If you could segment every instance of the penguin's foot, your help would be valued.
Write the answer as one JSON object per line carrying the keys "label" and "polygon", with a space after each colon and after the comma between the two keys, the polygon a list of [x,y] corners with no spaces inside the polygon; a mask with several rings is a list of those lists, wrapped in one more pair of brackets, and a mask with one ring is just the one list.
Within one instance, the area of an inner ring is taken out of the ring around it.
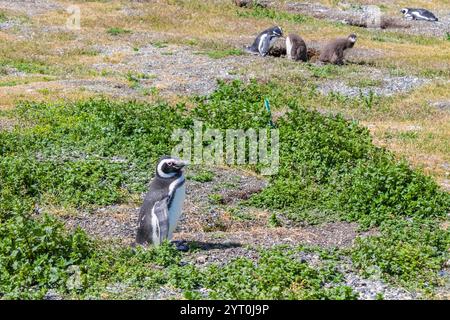
{"label": "penguin's foot", "polygon": [[182,240],[174,240],[170,242],[174,245],[175,245],[176,249],[180,251],[185,252],[189,251],[189,247],[186,241]]}

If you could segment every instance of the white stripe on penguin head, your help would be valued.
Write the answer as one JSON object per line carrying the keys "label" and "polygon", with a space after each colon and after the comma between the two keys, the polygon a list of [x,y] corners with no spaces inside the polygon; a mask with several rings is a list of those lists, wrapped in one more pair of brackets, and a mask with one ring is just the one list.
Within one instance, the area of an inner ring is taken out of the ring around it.
{"label": "white stripe on penguin head", "polygon": [[176,175],[176,172],[169,173],[165,173],[162,169],[162,166],[168,162],[173,161],[174,161],[174,159],[168,158],[163,160],[158,164],[157,169],[158,175],[163,178],[170,178]]}

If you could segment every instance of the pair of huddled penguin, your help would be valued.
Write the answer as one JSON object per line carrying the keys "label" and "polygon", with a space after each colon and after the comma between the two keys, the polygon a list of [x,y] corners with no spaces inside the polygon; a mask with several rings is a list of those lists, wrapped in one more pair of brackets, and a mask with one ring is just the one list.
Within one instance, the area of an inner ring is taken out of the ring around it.
{"label": "pair of huddled penguin", "polygon": [[[351,34],[346,38],[340,38],[333,40],[326,45],[323,49],[319,57],[319,61],[326,63],[330,63],[339,65],[344,63],[344,54],[345,50],[352,48],[356,42],[357,37],[355,34]],[[303,39],[299,36],[294,34],[290,34],[286,39],[286,53],[288,58],[298,61],[307,61],[307,48],[305,43]]]}
{"label": "pair of huddled penguin", "polygon": [[[283,37],[283,32],[282,28],[278,26],[274,26],[263,31],[258,35],[251,46],[245,47],[245,50],[249,53],[259,55],[264,57],[269,54],[270,50],[277,39]],[[307,61],[307,48],[305,43],[302,38],[295,34],[291,34],[286,38],[286,42],[287,54],[288,58],[295,60]]]}
{"label": "pair of huddled penguin", "polygon": [[[344,61],[344,51],[353,47],[356,42],[357,37],[355,34],[351,34],[346,38],[342,38],[336,39],[327,44],[322,51],[319,60],[325,63],[342,64]],[[278,26],[274,26],[265,30],[258,35],[251,46],[245,47],[246,51],[252,54],[258,54],[264,57],[269,53],[271,48],[277,39],[283,37],[283,33],[282,28]],[[287,58],[297,61],[307,61],[308,55],[307,47],[305,42],[299,35],[293,34],[289,34],[286,38],[286,52]]]}

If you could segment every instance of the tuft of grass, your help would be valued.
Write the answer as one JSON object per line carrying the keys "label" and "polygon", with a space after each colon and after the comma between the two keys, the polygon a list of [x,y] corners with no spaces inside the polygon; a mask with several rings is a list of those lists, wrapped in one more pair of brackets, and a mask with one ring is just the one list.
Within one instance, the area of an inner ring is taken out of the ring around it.
{"label": "tuft of grass", "polygon": [[155,41],[151,43],[154,47],[159,48],[164,48],[168,46],[167,43],[168,42],[162,41]]}
{"label": "tuft of grass", "polygon": [[20,81],[16,81],[13,80],[9,81],[0,82],[0,87],[6,87],[15,86],[20,83],[18,82]]}
{"label": "tuft of grass", "polygon": [[363,95],[362,91],[360,91],[360,99],[363,103],[364,107],[370,110],[371,109],[373,109],[373,105],[374,106],[377,99],[377,97],[371,89],[368,94],[369,95]]}
{"label": "tuft of grass", "polygon": [[129,81],[130,85],[130,87],[134,89],[138,89],[139,88],[141,84],[141,80],[145,80],[154,78],[155,77],[154,75],[150,75],[143,73],[136,73],[129,71],[128,71],[126,75],[126,79]]}
{"label": "tuft of grass", "polygon": [[157,96],[159,93],[159,89],[156,87],[147,87],[145,88],[141,88],[140,92],[141,90],[142,95],[147,96]]}
{"label": "tuft of grass", "polygon": [[26,59],[20,59],[14,60],[9,59],[5,60],[0,60],[0,66],[7,66],[15,68],[19,71],[28,73],[33,74],[53,74],[54,68],[44,62],[38,60],[32,59],[34,60]]}
{"label": "tuft of grass", "polygon": [[118,27],[112,27],[106,30],[107,34],[114,36],[129,34],[133,32],[130,30],[125,29]]}
{"label": "tuft of grass", "polygon": [[243,54],[243,51],[240,49],[227,49],[223,50],[215,50],[207,51],[206,54],[211,58],[216,59],[220,59],[229,56],[238,56]]}
{"label": "tuft of grass", "polygon": [[216,194],[212,194],[208,195],[208,197],[209,201],[213,204],[221,204],[223,201],[223,196],[221,194],[215,193]]}
{"label": "tuft of grass", "polygon": [[8,18],[5,12],[1,11],[0,12],[0,23],[4,23],[4,22],[8,21]]}
{"label": "tuft of grass", "polygon": [[230,215],[234,220],[239,221],[250,221],[255,219],[254,215],[253,215],[249,213],[244,210],[242,210],[239,208],[229,208],[228,211]]}
{"label": "tuft of grass", "polygon": [[330,64],[319,66],[311,64],[307,64],[307,69],[311,72],[313,77],[321,79],[329,79],[333,78],[337,76],[341,73],[341,68],[335,65]]}
{"label": "tuft of grass", "polygon": [[199,172],[194,175],[188,175],[187,178],[188,179],[199,182],[203,183],[212,181],[214,177],[214,174],[210,171],[202,170],[204,171]]}
{"label": "tuft of grass", "polygon": [[382,82],[382,80],[379,80],[367,78],[362,78],[364,79],[357,79],[349,81],[348,84],[349,86],[361,88],[376,87],[381,86]]}
{"label": "tuft of grass", "polygon": [[277,215],[274,213],[273,213],[269,216],[268,223],[270,227],[280,227],[281,225],[281,223],[278,219]]}

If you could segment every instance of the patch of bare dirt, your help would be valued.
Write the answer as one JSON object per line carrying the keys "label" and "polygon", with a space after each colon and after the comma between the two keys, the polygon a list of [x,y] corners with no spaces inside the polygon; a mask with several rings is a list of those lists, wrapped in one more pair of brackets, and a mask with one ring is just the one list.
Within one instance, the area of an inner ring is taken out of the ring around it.
{"label": "patch of bare dirt", "polygon": [[[218,195],[232,203],[239,201],[262,189],[266,184],[265,180],[253,174],[233,168],[209,168],[214,174],[213,180],[209,182],[199,182],[189,179],[190,172],[187,173],[188,179],[183,214],[177,229],[180,232],[201,232],[214,231],[222,228],[227,230],[232,220],[227,211],[221,204],[211,200],[210,195]],[[61,217],[70,228],[80,227],[93,236],[104,239],[117,239],[125,243],[133,243],[140,206],[140,202],[137,206],[131,204],[125,205],[116,205],[99,209],[91,213],[87,212],[80,212],[75,216],[67,216]]]}
{"label": "patch of bare dirt", "polygon": [[64,8],[62,5],[55,1],[49,0],[0,0],[0,8],[8,10],[15,11],[31,16],[38,14],[47,13],[45,12],[57,10]]}
{"label": "patch of bare dirt", "polygon": [[[430,83],[431,79],[419,77],[411,75],[397,76],[390,74],[388,70],[365,65],[367,61],[375,58],[379,53],[363,48],[354,48],[345,53],[345,58],[348,65],[361,65],[365,68],[359,68],[354,71],[350,71],[347,75],[349,80],[337,79],[322,79],[316,82],[318,91],[325,96],[332,93],[354,98],[355,97],[375,95],[378,96],[390,96],[398,94],[406,93],[417,88]],[[368,54],[372,58],[367,58]]]}
{"label": "patch of bare dirt", "polygon": [[411,76],[406,76],[396,77],[384,75],[382,78],[372,77],[368,78],[373,81],[380,81],[380,84],[363,87],[348,85],[339,80],[331,80],[318,84],[318,91],[325,95],[332,93],[337,93],[349,97],[369,96],[372,94],[380,96],[390,96],[401,93],[405,93],[430,82],[430,80]]}
{"label": "patch of bare dirt", "polygon": [[219,59],[210,58],[204,53],[194,51],[190,48],[171,45],[157,47],[152,45],[148,45],[136,51],[131,47],[126,46],[118,47],[104,47],[98,48],[105,57],[117,56],[121,55],[120,62],[116,63],[106,62],[94,65],[94,68],[101,72],[116,72],[138,74],[143,74],[147,79],[140,81],[144,87],[155,87],[160,91],[174,93],[180,95],[205,95],[214,91],[217,85],[217,79],[223,79],[227,80],[239,78],[235,73],[237,69],[251,62],[256,58],[248,55],[236,56],[230,56]]}
{"label": "patch of bare dirt", "polygon": [[355,238],[359,235],[357,231],[358,226],[354,223],[336,222],[313,226],[288,228],[284,227],[267,227],[248,229],[230,232],[221,232],[223,231],[204,233],[186,233],[181,232],[176,235],[176,239],[191,242],[201,243],[200,248],[208,249],[220,240],[220,243],[230,247],[248,245],[254,247],[270,247],[283,244],[290,245],[297,245],[301,244],[308,245],[315,245],[323,247],[350,247]]}
{"label": "patch of bare dirt", "polygon": [[0,116],[0,131],[4,130],[7,131],[11,131],[17,123],[16,121],[12,119],[2,118]]}
{"label": "patch of bare dirt", "polygon": [[[268,218],[270,212],[239,206],[239,200],[245,199],[255,192],[259,192],[267,184],[265,180],[253,174],[233,168],[209,168],[214,174],[213,180],[209,182],[198,182],[188,178],[183,214],[173,240],[186,241],[201,250],[220,257],[211,257],[206,259],[222,259],[235,257],[238,251],[247,255],[249,251],[242,247],[270,247],[281,244],[292,245],[306,244],[324,247],[350,247],[357,236],[362,235],[357,231],[358,225],[354,223],[336,222],[313,226],[297,227],[291,227],[287,225],[280,227],[268,227]],[[92,213],[82,212],[74,216],[65,216],[61,218],[69,228],[80,227],[92,236],[106,240],[117,240],[126,245],[131,245],[134,241],[140,205],[127,204],[107,207],[99,209]],[[227,205],[220,204],[212,200],[211,195],[220,195],[222,199],[228,199]]]}

